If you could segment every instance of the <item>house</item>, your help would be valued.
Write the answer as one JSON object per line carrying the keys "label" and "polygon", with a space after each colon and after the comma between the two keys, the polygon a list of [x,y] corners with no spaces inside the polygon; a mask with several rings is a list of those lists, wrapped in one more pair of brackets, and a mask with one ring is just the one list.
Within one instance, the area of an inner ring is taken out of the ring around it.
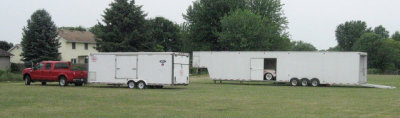
{"label": "house", "polygon": [[0,50],[0,70],[5,70],[9,69],[10,65],[11,67],[10,56],[12,56],[12,54],[8,52],[1,49]]}
{"label": "house", "polygon": [[[75,64],[75,63],[84,64],[88,63],[88,54],[91,53],[95,53],[99,52],[95,49],[96,45],[95,37],[93,33],[85,31],[60,30],[58,32],[58,36],[57,38],[61,44],[59,49],[58,50],[60,54],[61,60],[62,61],[69,61]],[[11,57],[11,62],[14,63],[22,63],[24,62],[20,60],[23,58],[19,56],[22,52],[22,46],[20,45],[16,45],[7,52],[9,52],[14,55],[16,55]]]}

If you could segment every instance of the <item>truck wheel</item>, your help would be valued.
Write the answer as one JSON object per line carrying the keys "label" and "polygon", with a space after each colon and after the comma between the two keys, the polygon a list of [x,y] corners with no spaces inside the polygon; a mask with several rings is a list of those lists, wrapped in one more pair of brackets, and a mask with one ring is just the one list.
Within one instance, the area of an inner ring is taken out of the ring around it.
{"label": "truck wheel", "polygon": [[311,78],[311,85],[314,87],[316,87],[320,85],[320,83],[318,79],[317,78],[313,78],[312,80]]}
{"label": "truck wheel", "polygon": [[290,81],[291,85],[294,86],[298,86],[300,82],[297,78],[292,78]]}
{"label": "truck wheel", "polygon": [[272,80],[273,79],[273,75],[270,73],[266,73],[264,76],[265,80]]}
{"label": "truck wheel", "polygon": [[68,83],[65,77],[61,76],[63,77],[60,77],[59,81],[59,85],[62,86],[68,86]]}
{"label": "truck wheel", "polygon": [[145,89],[146,87],[146,85],[144,81],[140,81],[137,83],[137,87],[140,89]]}
{"label": "truck wheel", "polygon": [[47,84],[46,82],[41,82],[41,83],[43,86]]}
{"label": "truck wheel", "polygon": [[135,88],[135,82],[133,81],[129,81],[127,85],[129,86],[127,87],[131,89]]}
{"label": "truck wheel", "polygon": [[301,85],[304,86],[308,86],[310,82],[309,81],[307,78],[303,78],[302,80],[301,78]]}
{"label": "truck wheel", "polygon": [[29,75],[26,75],[25,78],[25,85],[30,85],[31,83],[31,79]]}

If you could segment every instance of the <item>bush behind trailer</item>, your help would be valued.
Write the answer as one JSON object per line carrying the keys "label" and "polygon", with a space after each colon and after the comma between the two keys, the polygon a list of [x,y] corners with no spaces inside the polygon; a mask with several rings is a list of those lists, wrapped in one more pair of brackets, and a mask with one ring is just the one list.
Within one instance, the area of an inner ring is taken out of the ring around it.
{"label": "bush behind trailer", "polygon": [[[317,86],[321,84],[327,84],[334,85],[332,84],[347,85],[360,85],[367,84],[367,53],[359,52],[281,52],[278,51],[274,52],[193,52],[193,68],[207,68],[211,79],[215,81],[266,81],[285,82],[289,82],[294,86],[309,86],[307,85]],[[268,75],[268,71],[265,70],[272,70],[273,74]]]}
{"label": "bush behind trailer", "polygon": [[114,85],[122,85],[127,84],[130,89],[136,87],[142,89],[148,86],[153,87],[161,87],[165,85],[171,86],[178,85],[189,85],[189,54],[185,53],[165,52],[128,52],[124,53],[114,52],[109,53],[94,53],[89,55],[89,72],[88,83],[94,83]]}

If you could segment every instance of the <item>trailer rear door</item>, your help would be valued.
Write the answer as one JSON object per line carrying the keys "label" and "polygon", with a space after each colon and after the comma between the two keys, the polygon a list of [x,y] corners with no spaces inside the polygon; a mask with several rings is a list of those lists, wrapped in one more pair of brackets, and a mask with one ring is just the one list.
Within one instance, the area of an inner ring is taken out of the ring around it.
{"label": "trailer rear door", "polygon": [[173,69],[174,75],[174,84],[189,84],[189,57],[185,55],[174,55],[174,71]]}
{"label": "trailer rear door", "polygon": [[137,77],[137,56],[117,56],[116,61],[116,78],[119,79],[136,79]]}
{"label": "trailer rear door", "polygon": [[250,64],[251,62],[250,67],[250,75],[251,80],[263,80],[264,68],[264,59],[251,59]]}

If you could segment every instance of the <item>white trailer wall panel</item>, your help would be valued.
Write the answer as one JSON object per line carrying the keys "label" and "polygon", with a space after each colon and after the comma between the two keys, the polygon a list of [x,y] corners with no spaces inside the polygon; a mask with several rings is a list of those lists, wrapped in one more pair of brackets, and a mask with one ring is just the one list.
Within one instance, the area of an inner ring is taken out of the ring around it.
{"label": "white trailer wall panel", "polygon": [[[322,84],[362,84],[366,83],[366,61],[367,63],[366,53],[356,52],[193,52],[193,67],[198,68],[207,68],[210,76],[213,80],[229,80],[252,81],[262,81],[263,75],[259,75],[260,71],[257,71],[258,65],[264,65],[264,62],[256,59],[277,59],[276,67],[276,72],[277,76],[276,81],[289,82],[291,78],[306,78],[310,79],[314,78],[318,78]],[[253,66],[256,70],[252,70]]]}
{"label": "white trailer wall panel", "polygon": [[127,84],[128,81],[144,81],[148,85],[185,85],[189,84],[189,54],[184,53],[164,52],[130,52],[126,53],[95,53],[89,55],[89,76],[88,82],[91,83],[119,84]]}

